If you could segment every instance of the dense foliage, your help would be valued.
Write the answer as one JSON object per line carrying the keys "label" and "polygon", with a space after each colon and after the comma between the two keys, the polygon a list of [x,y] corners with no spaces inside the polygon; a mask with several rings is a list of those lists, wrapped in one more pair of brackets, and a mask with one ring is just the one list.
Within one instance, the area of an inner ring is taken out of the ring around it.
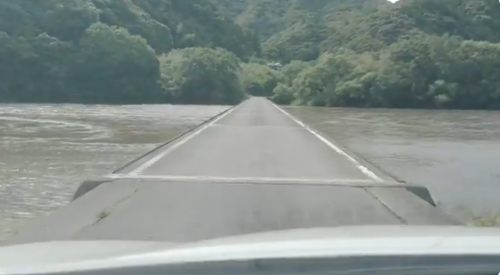
{"label": "dense foliage", "polygon": [[[205,104],[235,103],[244,98],[244,93],[269,97],[279,103],[322,106],[389,107],[414,108],[459,108],[500,109],[500,19],[494,16],[500,13],[500,4],[493,0],[402,0],[395,4],[382,0],[84,0],[75,1],[55,0],[0,0],[0,102],[158,103],[163,102]],[[280,72],[267,66],[267,62],[279,62],[285,65]]]}
{"label": "dense foliage", "polygon": [[219,48],[218,49],[200,48],[188,48],[180,50],[173,50],[167,55],[160,56],[161,66],[161,81],[165,95],[165,99],[169,102],[179,103],[206,104],[228,103],[233,104],[240,102],[245,96],[238,80],[238,73],[240,66],[238,58],[232,53]]}
{"label": "dense foliage", "polygon": [[[234,103],[241,99],[241,90],[225,78],[234,78],[239,68],[238,59],[244,61],[260,53],[260,42],[254,33],[235,24],[231,18],[225,19],[218,15],[216,6],[205,0],[156,0],[152,1],[134,0],[80,0],[76,1],[56,0],[35,1],[31,0],[0,0],[0,102],[67,102],[90,103],[161,103],[170,100],[188,103]],[[165,60],[175,59],[177,55],[188,56],[182,64],[172,64],[182,70],[171,75],[164,74],[172,70]],[[204,66],[204,74],[185,66],[191,61]],[[180,88],[167,85],[171,78],[184,77]],[[188,50],[184,53],[176,50],[192,47],[221,48],[217,50]],[[198,86],[213,90],[194,91]],[[183,83],[207,81],[214,77],[211,83]],[[207,93],[221,93],[225,95],[207,95]],[[181,97],[175,93],[184,93]],[[160,65],[168,66],[162,69]]]}

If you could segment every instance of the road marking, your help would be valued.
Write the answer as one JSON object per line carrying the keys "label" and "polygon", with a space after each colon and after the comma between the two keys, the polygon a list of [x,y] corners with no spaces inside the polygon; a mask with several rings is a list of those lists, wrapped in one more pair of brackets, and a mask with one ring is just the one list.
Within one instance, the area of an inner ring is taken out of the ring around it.
{"label": "road marking", "polygon": [[379,177],[373,172],[359,162],[337,146],[327,139],[304,123],[300,121],[294,117],[272,102],[270,101],[272,105],[285,115],[308,131],[336,152],[341,155],[345,157],[359,169],[363,173],[369,177],[377,182],[383,182],[384,180]]}
{"label": "road marking", "polygon": [[168,148],[141,165],[129,173],[128,174],[132,176],[136,176],[142,173],[142,172],[150,167],[170,153],[184,144],[191,139],[198,135],[205,130],[216,123],[220,120],[233,112],[241,106],[243,105],[241,104],[234,107],[225,113],[208,123],[202,126],[197,130],[175,142],[171,145]]}
{"label": "road marking", "polygon": [[369,179],[327,179],[321,178],[317,179],[311,178],[283,178],[261,177],[228,177],[206,176],[186,176],[164,175],[141,175],[119,174],[111,174],[105,177],[115,179],[127,179],[150,180],[170,181],[177,182],[203,182],[226,183],[252,183],[275,184],[312,184],[352,186],[352,185],[371,186],[375,185],[380,186],[379,182]]}

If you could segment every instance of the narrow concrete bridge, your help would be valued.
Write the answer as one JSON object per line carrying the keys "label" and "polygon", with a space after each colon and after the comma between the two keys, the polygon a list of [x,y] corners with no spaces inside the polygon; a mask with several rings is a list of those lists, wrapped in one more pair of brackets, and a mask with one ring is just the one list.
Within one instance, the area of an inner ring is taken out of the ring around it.
{"label": "narrow concrete bridge", "polygon": [[458,223],[434,207],[426,189],[397,182],[379,170],[355,156],[332,140],[320,134],[264,98],[251,98],[138,159],[110,175],[84,182],[77,191],[73,202],[36,222],[6,242],[20,243],[55,240],[145,240],[175,242],[185,242],[264,231],[301,228],[364,225],[408,224],[413,225],[452,225]]}

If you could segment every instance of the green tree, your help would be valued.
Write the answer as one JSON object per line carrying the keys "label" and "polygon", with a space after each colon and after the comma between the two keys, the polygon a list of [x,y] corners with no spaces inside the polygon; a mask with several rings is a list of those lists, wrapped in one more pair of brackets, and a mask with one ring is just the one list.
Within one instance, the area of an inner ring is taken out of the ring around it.
{"label": "green tree", "polygon": [[306,62],[298,60],[293,60],[293,61],[283,67],[282,72],[288,79],[289,81],[293,81],[299,74],[300,73],[311,66],[313,64],[310,62]]}
{"label": "green tree", "polygon": [[259,64],[255,63],[250,63],[248,64],[242,64],[241,66],[242,68],[240,76],[240,81],[244,91],[249,94],[255,96],[271,96],[275,88],[279,82],[287,82],[286,77],[281,73],[270,68],[266,65]]}
{"label": "green tree", "polygon": [[269,98],[274,102],[278,104],[289,104],[293,103],[294,98],[294,94],[293,89],[289,86],[285,84],[280,82],[273,90],[273,95]]}
{"label": "green tree", "polygon": [[161,81],[165,94],[167,100],[175,103],[192,104],[234,104],[239,102],[244,98],[244,94],[239,84],[238,73],[240,69],[238,58],[232,53],[223,49],[195,48],[187,48],[180,50],[174,50],[168,54],[160,57],[161,67]]}
{"label": "green tree", "polygon": [[78,41],[87,28],[92,24],[98,22],[99,18],[99,10],[94,5],[91,0],[81,0],[73,2],[62,0],[44,0],[46,7],[50,7],[44,15],[43,19],[41,21],[44,30],[50,35],[66,41]]}
{"label": "green tree", "polygon": [[0,101],[15,102],[63,102],[65,89],[64,78],[67,68],[67,61],[73,50],[70,44],[59,40],[46,34],[42,34],[36,37],[12,37],[0,31],[0,73],[1,77],[0,86]]}
{"label": "green tree", "polygon": [[74,56],[69,73],[69,81],[76,84],[71,91],[71,98],[77,102],[94,103],[123,103],[156,102],[160,96],[160,90],[157,82],[160,75],[159,64],[154,51],[142,37],[132,35],[125,29],[118,27],[113,27],[100,23],[95,23],[86,30],[79,43],[79,52]]}

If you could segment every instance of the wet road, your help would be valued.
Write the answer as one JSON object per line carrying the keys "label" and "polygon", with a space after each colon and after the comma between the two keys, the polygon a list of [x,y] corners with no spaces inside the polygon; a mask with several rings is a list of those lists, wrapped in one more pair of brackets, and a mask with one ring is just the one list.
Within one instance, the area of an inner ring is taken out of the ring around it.
{"label": "wet road", "polygon": [[10,241],[16,243],[47,240],[74,239],[107,239],[152,240],[180,242],[265,231],[298,228],[372,224],[455,224],[451,219],[404,189],[392,186],[394,180],[357,159],[331,141],[319,135],[265,99],[252,98],[156,152],[136,162],[112,175],[113,181],[104,184],[17,235]]}

